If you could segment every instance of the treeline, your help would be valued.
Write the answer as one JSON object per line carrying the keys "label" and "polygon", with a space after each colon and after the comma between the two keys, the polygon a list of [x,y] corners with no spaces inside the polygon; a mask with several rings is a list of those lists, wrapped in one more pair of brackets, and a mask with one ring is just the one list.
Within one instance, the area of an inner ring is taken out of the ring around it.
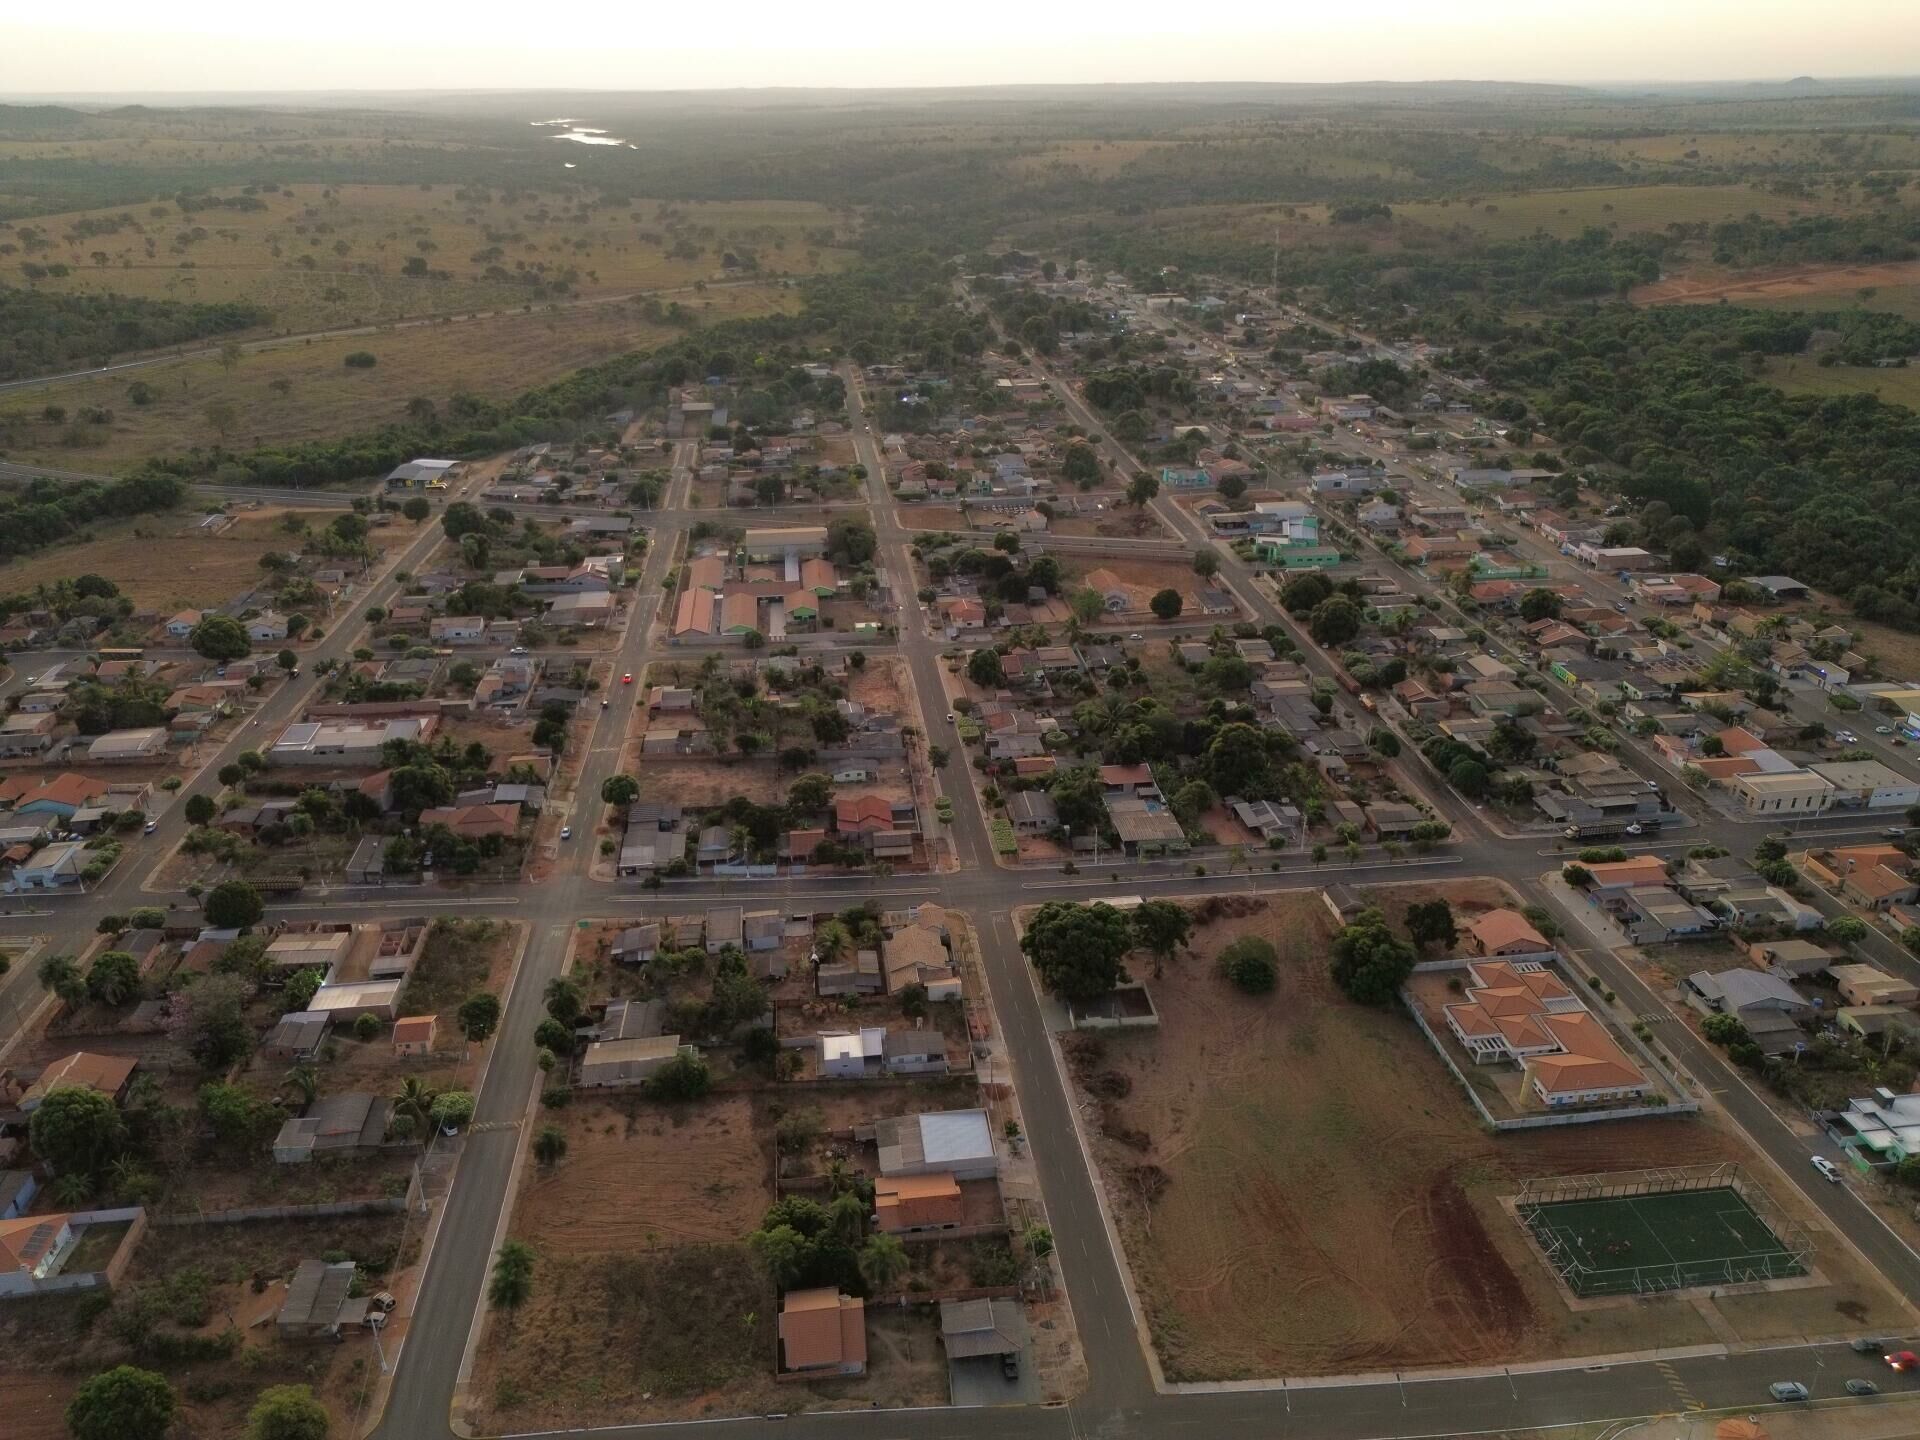
{"label": "treeline", "polygon": [[160,473],[146,473],[113,482],[63,482],[33,479],[16,489],[0,492],[0,558],[29,554],[75,534],[97,521],[169,510],[180,504],[186,488],[178,478]]}
{"label": "treeline", "polygon": [[268,324],[272,313],[258,306],[244,303],[187,304],[110,294],[79,295],[0,287],[0,382],[104,363],[125,352],[164,347]]}
{"label": "treeline", "polygon": [[1708,235],[1715,263],[1743,268],[1782,264],[1891,262],[1920,258],[1920,209],[1902,204],[1853,214],[1804,216],[1781,224],[1754,216],[1713,226]]}
{"label": "treeline", "polygon": [[[1753,375],[1755,356],[1789,353],[1810,334],[1852,321],[1854,315],[1780,315],[1722,307],[1608,308],[1516,328],[1478,353],[1459,356],[1499,385],[1528,394],[1573,464],[1607,462],[1622,468],[1621,490],[1634,500],[1663,503],[1690,522],[1708,549],[1727,553],[1740,571],[1787,574],[1845,598],[1862,614],[1913,630],[1920,625],[1920,415],[1869,396],[1790,396]],[[1863,323],[1890,345],[1920,347],[1920,330],[1890,317],[1868,317]]]}

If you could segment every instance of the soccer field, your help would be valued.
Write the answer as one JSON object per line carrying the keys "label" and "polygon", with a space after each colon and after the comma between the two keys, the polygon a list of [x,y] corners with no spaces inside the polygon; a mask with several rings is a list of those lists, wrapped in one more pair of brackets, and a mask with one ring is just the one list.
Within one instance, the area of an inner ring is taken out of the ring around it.
{"label": "soccer field", "polygon": [[1774,1233],[1739,1192],[1731,1188],[1707,1189],[1525,1205],[1517,1212],[1569,1287],[1579,1296],[1629,1294],[1795,1276],[1805,1272],[1803,1260]]}

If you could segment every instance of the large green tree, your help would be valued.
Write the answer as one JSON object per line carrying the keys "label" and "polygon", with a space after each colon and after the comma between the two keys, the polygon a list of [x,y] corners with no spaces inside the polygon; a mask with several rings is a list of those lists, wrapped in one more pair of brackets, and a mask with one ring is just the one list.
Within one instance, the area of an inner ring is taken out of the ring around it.
{"label": "large green tree", "polygon": [[57,1086],[34,1110],[28,1125],[32,1150],[59,1174],[98,1180],[126,1144],[126,1127],[113,1098],[99,1091],[79,1086]]}
{"label": "large green tree", "polygon": [[1124,913],[1104,903],[1049,902],[1033,913],[1020,944],[1046,986],[1064,1001],[1085,1003],[1111,992],[1125,977],[1124,958],[1135,942],[1132,930]]}
{"label": "large green tree", "polygon": [[1413,946],[1393,933],[1381,911],[1371,907],[1361,912],[1335,936],[1330,970],[1333,980],[1353,999],[1363,1004],[1379,1006],[1390,1003],[1412,972],[1416,957]]}
{"label": "large green tree", "polygon": [[216,928],[245,928],[258,924],[264,915],[264,903],[258,891],[246,881],[235,879],[221,882],[204,896],[203,911],[208,924]]}
{"label": "large green tree", "polygon": [[204,657],[221,663],[243,658],[251,652],[251,643],[245,629],[237,619],[223,615],[206,615],[196,624],[188,636],[191,648]]}
{"label": "large green tree", "polygon": [[331,1426],[329,1413],[307,1385],[288,1384],[270,1387],[262,1392],[248,1416],[247,1440],[326,1440]]}
{"label": "large green tree", "polygon": [[77,1388],[65,1411],[66,1424],[74,1440],[162,1440],[177,1411],[177,1400],[166,1378],[158,1373],[124,1364],[91,1377]]}

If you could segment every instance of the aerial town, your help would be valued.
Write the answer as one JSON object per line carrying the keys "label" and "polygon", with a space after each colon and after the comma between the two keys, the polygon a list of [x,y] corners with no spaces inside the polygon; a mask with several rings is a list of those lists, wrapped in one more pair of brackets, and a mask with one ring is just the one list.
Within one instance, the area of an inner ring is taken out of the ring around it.
{"label": "aerial town", "polygon": [[[398,283],[470,285],[474,315],[330,312],[318,291],[302,344],[234,320],[121,348],[10,353],[0,381],[0,1430],[25,1440],[669,1433],[1376,1437],[1546,1431],[1729,1439],[1912,1433],[1895,1402],[1920,1397],[1920,608],[1911,393],[1870,387],[1920,361],[1920,326],[1887,311],[1797,300],[1743,309],[1741,258],[1796,217],[1448,230],[1446,194],[1286,206],[1206,242],[1157,219],[1132,242],[1091,218],[1083,234],[998,211],[937,255],[899,212],[504,194],[429,179],[338,194],[306,183],[214,182],[172,207],[67,203],[13,211],[0,151],[0,302],[24,256],[102,247],[101,284],[174,227],[209,261],[140,323],[209,326],[216,275],[270,244],[277,257],[406,236]],[[425,350],[569,336],[599,349],[508,389],[427,379]],[[1913,185],[1867,210],[1835,179],[1819,259],[1865,266],[1895,230],[1919,268]],[[1679,431],[1766,428],[1759,479],[1710,468]],[[1412,272],[1444,234],[1484,314],[1448,311]],[[1036,185],[1100,187],[1108,141],[1020,172]],[[1315,261],[1295,230],[1348,226],[1373,237]],[[347,405],[355,423],[282,424],[279,405]],[[630,291],[634,225],[669,279]],[[1882,488],[1847,498],[1819,445]],[[1636,286],[1717,284],[1710,307]],[[1710,382],[1760,419],[1704,412]],[[1782,360],[1852,397],[1783,385]],[[172,388],[200,396],[166,447]]]}

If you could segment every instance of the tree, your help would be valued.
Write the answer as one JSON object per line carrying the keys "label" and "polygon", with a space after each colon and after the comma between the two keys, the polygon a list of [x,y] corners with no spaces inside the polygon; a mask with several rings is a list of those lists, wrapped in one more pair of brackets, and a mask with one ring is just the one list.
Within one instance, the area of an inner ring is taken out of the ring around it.
{"label": "tree", "polygon": [[633,777],[623,774],[617,774],[607,777],[601,787],[601,799],[605,804],[623,809],[633,804],[640,792],[639,782]]}
{"label": "tree", "polygon": [[1161,967],[1180,947],[1189,943],[1193,927],[1192,916],[1186,908],[1172,901],[1156,899],[1144,902],[1132,911],[1131,924],[1135,943],[1154,957],[1156,979],[1161,973]]}
{"label": "tree", "polygon": [[243,658],[251,652],[251,643],[245,629],[237,619],[223,615],[207,615],[196,624],[189,635],[189,643],[196,652],[206,658],[222,663]]}
{"label": "tree", "polygon": [[824,810],[831,801],[832,787],[830,778],[826,774],[811,773],[800,776],[790,785],[787,796],[787,807],[790,815],[797,817],[811,816]]}
{"label": "tree", "polygon": [[200,792],[188,797],[184,804],[184,815],[190,825],[199,826],[207,825],[216,817],[217,809],[211,797]]}
{"label": "tree", "polygon": [[1162,620],[1172,620],[1179,616],[1183,607],[1182,598],[1178,591],[1171,588],[1165,588],[1152,595],[1149,605],[1153,613]]}
{"label": "tree", "polygon": [[1221,951],[1216,963],[1221,974],[1244,993],[1261,995],[1274,989],[1277,977],[1277,954],[1271,943],[1257,936],[1247,935],[1234,940]]}
{"label": "tree", "polygon": [[403,1082],[401,1091],[392,1098],[394,1115],[408,1119],[416,1131],[425,1131],[429,1124],[435,1093],[425,1081],[417,1076],[409,1076]]}
{"label": "tree", "polygon": [[175,1415],[178,1401],[164,1375],[125,1364],[89,1378],[77,1389],[64,1414],[72,1440],[162,1440]]}
{"label": "tree", "polygon": [[457,1024],[464,1038],[470,1043],[481,1043],[490,1038],[497,1030],[501,1014],[501,1003],[497,996],[488,992],[477,992],[463,1001],[457,1012]]}
{"label": "tree", "polygon": [[244,1152],[259,1134],[269,1107],[259,1103],[249,1091],[238,1085],[222,1082],[211,1082],[201,1086],[197,1097],[200,1112],[219,1143],[237,1152]]}
{"label": "tree", "polygon": [[532,1149],[537,1162],[544,1167],[551,1168],[567,1153],[568,1142],[564,1133],[556,1126],[549,1125],[542,1128],[534,1139]]}
{"label": "tree", "polygon": [[102,1092],[77,1086],[56,1086],[34,1111],[28,1126],[33,1151],[59,1174],[98,1180],[127,1141],[125,1125],[113,1098]]}
{"label": "tree", "polygon": [[688,1101],[703,1098],[711,1089],[711,1072],[706,1060],[697,1054],[681,1053],[662,1066],[646,1083],[645,1092],[650,1098],[666,1101]]}
{"label": "tree", "polygon": [[263,1392],[249,1413],[247,1440],[326,1440],[331,1422],[327,1408],[314,1396],[310,1386],[289,1384],[270,1387]]}
{"label": "tree", "polygon": [[1402,746],[1398,736],[1383,727],[1375,727],[1368,736],[1368,745],[1375,753],[1388,760],[1396,758],[1401,754]]}
{"label": "tree", "polygon": [[1333,595],[1333,584],[1326,576],[1317,572],[1307,572],[1291,578],[1285,582],[1280,593],[1281,604],[1291,615],[1300,616],[1310,614],[1318,605]]}
{"label": "tree", "polygon": [[1711,1042],[1726,1047],[1751,1041],[1751,1034],[1737,1016],[1725,1014],[1713,1014],[1704,1017],[1701,1023],[1702,1034]]}
{"label": "tree", "polygon": [[56,954],[43,958],[36,969],[37,978],[43,988],[69,1004],[78,1004],[87,998],[87,983],[72,956]]}
{"label": "tree", "polygon": [[1429,945],[1451,946],[1456,943],[1458,936],[1455,920],[1449,904],[1443,897],[1431,901],[1416,902],[1408,906],[1405,915],[1405,925],[1415,945],[1423,947]]}
{"label": "tree", "polygon": [[222,1071],[250,1049],[254,1035],[244,1010],[253,982],[233,972],[206,976],[174,996],[181,1040],[200,1065],[208,1071]]}
{"label": "tree", "polygon": [[969,658],[967,667],[969,679],[975,684],[988,689],[997,689],[1005,683],[1003,665],[998,651],[988,646],[974,651]]}
{"label": "tree", "polygon": [[407,499],[402,506],[402,515],[416,525],[423,523],[431,514],[431,503],[423,496],[415,496]]}
{"label": "tree", "polygon": [[1192,567],[1195,573],[1203,578],[1211,578],[1219,572],[1220,564],[1217,553],[1211,549],[1195,551],[1192,560]]}
{"label": "tree", "polygon": [[908,1259],[903,1243],[895,1236],[882,1231],[869,1236],[859,1251],[857,1264],[860,1276],[871,1290],[877,1292],[886,1290],[898,1280],[908,1267]]}
{"label": "tree", "polygon": [[1318,644],[1330,648],[1342,645],[1356,637],[1360,632],[1364,617],[1358,603],[1344,595],[1333,595],[1314,606],[1309,619],[1309,632]]}
{"label": "tree", "polygon": [[577,1023],[584,1007],[582,992],[577,982],[566,976],[557,976],[549,981],[544,992],[544,1003],[549,1015],[561,1024],[570,1028]]}
{"label": "tree", "polygon": [[749,1246],[776,1289],[786,1289],[796,1281],[811,1258],[813,1248],[809,1240],[790,1225],[780,1224],[755,1229],[748,1237]]}
{"label": "tree", "polygon": [[1065,480],[1082,488],[1089,488],[1098,483],[1102,472],[1100,461],[1093,447],[1085,441],[1076,441],[1067,447],[1062,462],[1062,473]]}
{"label": "tree", "polygon": [[429,1118],[437,1125],[444,1129],[457,1129],[471,1122],[475,1107],[475,1098],[470,1092],[462,1090],[446,1090],[435,1097],[429,1111]]}
{"label": "tree", "polygon": [[1133,945],[1133,933],[1124,913],[1105,903],[1084,904],[1054,901],[1041,906],[1033,915],[1020,944],[1047,987],[1067,1003],[1092,1001],[1112,991],[1125,977],[1123,959]]}
{"label": "tree", "polygon": [[1855,916],[1845,915],[1829,920],[1826,926],[1827,934],[1834,940],[1847,944],[1857,943],[1865,938],[1869,929],[1865,922]]}
{"label": "tree", "polygon": [[87,974],[86,987],[89,998],[109,1006],[119,1006],[138,995],[140,983],[138,960],[130,953],[116,950],[102,952],[93,962]]}
{"label": "tree", "polygon": [[1523,619],[1530,623],[1558,617],[1561,607],[1561,597],[1552,590],[1537,586],[1525,592],[1519,603],[1519,611]]}
{"label": "tree", "polygon": [[1395,936],[1378,908],[1369,908],[1340,930],[1333,943],[1332,978],[1349,997],[1360,1003],[1379,1006],[1390,1002],[1412,972],[1416,957],[1413,946]]}
{"label": "tree", "polygon": [[1489,782],[1489,773],[1485,765],[1471,758],[1460,758],[1447,771],[1449,783],[1460,793],[1470,799],[1479,799],[1487,793]]}
{"label": "tree", "polygon": [[208,892],[203,902],[203,911],[208,924],[215,928],[247,928],[259,923],[264,915],[264,903],[258,891],[250,883],[235,879],[221,882]]}
{"label": "tree", "polygon": [[1143,509],[1159,494],[1160,484],[1158,478],[1149,473],[1143,472],[1132,479],[1128,484],[1125,496],[1126,502],[1138,509]]}
{"label": "tree", "polygon": [[230,788],[239,785],[246,777],[246,770],[236,763],[230,762],[220,767],[217,773],[217,779],[222,786]]}

